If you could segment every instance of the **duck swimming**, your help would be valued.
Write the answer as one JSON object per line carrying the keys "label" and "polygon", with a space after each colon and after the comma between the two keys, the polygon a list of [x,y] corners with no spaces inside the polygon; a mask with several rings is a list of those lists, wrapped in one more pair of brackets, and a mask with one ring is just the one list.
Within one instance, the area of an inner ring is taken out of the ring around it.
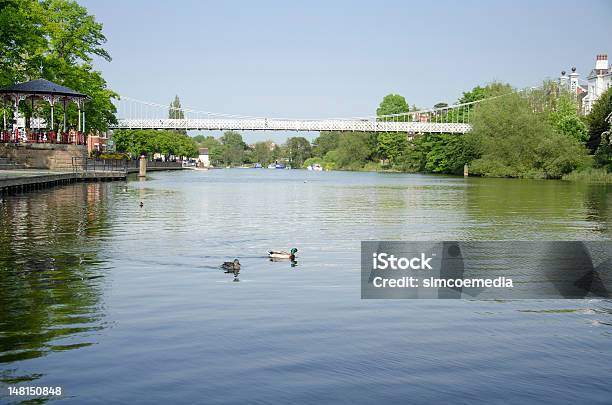
{"label": "duck swimming", "polygon": [[268,251],[268,256],[273,259],[282,259],[295,260],[295,253],[299,252],[297,248],[293,248],[289,251],[291,252],[281,251],[273,251],[275,250]]}
{"label": "duck swimming", "polygon": [[239,271],[240,269],[240,263],[238,259],[234,259],[234,261],[226,262],[224,262],[220,267],[227,271]]}

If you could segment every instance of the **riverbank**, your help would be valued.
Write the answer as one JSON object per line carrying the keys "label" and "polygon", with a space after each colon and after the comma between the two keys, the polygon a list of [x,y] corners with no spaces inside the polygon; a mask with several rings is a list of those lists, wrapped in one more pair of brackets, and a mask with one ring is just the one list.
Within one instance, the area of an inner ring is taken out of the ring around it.
{"label": "riverbank", "polygon": [[32,191],[82,181],[100,181],[125,180],[127,175],[126,171],[109,171],[71,172],[35,169],[16,169],[14,170],[4,170],[0,171],[0,195]]}
{"label": "riverbank", "polygon": [[[127,179],[128,174],[138,173],[139,169],[134,165],[114,166],[104,165],[97,167],[94,165],[89,164],[84,166],[84,170],[72,170],[26,169],[16,169],[0,170],[0,195],[34,191],[51,187],[86,181],[119,181]],[[147,162],[147,170],[152,172],[163,171],[183,170],[184,168],[180,165],[169,165],[158,164],[164,162]]]}

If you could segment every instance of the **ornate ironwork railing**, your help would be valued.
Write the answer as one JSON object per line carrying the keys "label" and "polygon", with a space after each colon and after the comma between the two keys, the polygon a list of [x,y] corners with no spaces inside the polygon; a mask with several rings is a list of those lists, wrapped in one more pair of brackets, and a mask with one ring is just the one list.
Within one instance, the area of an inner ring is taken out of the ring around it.
{"label": "ornate ironwork railing", "polygon": [[112,125],[111,129],[174,129],[197,130],[273,130],[296,131],[336,131],[359,132],[401,132],[420,133],[424,132],[443,133],[465,133],[470,131],[472,126],[468,123],[456,122],[418,122],[362,120],[295,120],[267,119],[260,119],[119,119],[117,124]]}
{"label": "ornate ironwork railing", "polygon": [[54,144],[71,144],[84,145],[86,140],[84,134],[75,132],[74,133],[49,131],[27,131],[23,132],[5,130],[0,132],[0,143],[27,144],[37,143]]}

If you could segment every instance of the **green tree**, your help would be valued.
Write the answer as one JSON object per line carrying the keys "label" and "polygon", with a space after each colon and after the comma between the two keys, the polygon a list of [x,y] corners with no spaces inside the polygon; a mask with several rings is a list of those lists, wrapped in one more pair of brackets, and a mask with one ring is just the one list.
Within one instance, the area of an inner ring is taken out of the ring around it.
{"label": "green tree", "polygon": [[474,145],[466,141],[466,138],[457,134],[441,134],[435,135],[437,139],[430,153],[428,153],[426,167],[430,171],[438,173],[459,174],[463,173],[464,165],[479,157],[478,152]]}
{"label": "green tree", "polygon": [[475,109],[472,122],[473,128],[471,132],[465,135],[467,142],[474,146],[473,153],[481,157],[472,162],[471,171],[476,174],[500,177],[525,177],[558,178],[584,163],[586,155],[585,149],[576,139],[557,133],[551,125],[547,115],[535,112],[533,106],[526,97],[515,93],[487,101]]}
{"label": "green tree", "polygon": [[488,84],[483,87],[479,86],[474,87],[471,91],[464,92],[462,97],[458,101],[459,104],[463,104],[477,101],[485,99],[503,95],[512,93],[515,90],[508,84],[497,82],[493,82]]}
{"label": "green tree", "polygon": [[383,99],[376,111],[377,116],[381,116],[388,115],[404,113],[409,111],[409,107],[404,97],[400,95],[396,94],[387,94]]}
{"label": "green tree", "polygon": [[[175,99],[170,103],[168,114],[168,118],[171,119],[183,119],[185,118],[184,114],[184,110],[182,109],[180,100],[178,96],[179,95],[175,95]],[[177,130],[176,132],[183,134],[185,134],[188,132],[185,130]]]}
{"label": "green tree", "polygon": [[275,144],[273,147],[272,152],[272,160],[274,161],[278,161],[283,160],[287,158],[287,150],[286,146],[282,145]]}
{"label": "green tree", "polygon": [[[88,129],[106,130],[109,123],[117,122],[114,115],[116,109],[110,100],[118,95],[107,88],[107,84],[100,72],[94,70],[91,63],[95,55],[110,62],[110,56],[102,45],[107,41],[102,32],[102,24],[98,23],[93,16],[88,14],[86,9],[73,1],[65,0],[3,0],[0,12],[0,85],[8,85],[15,82],[29,80],[41,77],[72,88],[91,97],[91,101],[85,105]],[[75,126],[77,118],[76,107],[72,103],[67,106],[68,122]],[[45,106],[41,109],[48,117],[49,107]],[[58,106],[59,113],[55,116],[59,121],[62,107]]]}
{"label": "green tree", "polygon": [[128,153],[135,158],[143,154],[150,155],[157,153],[163,154],[167,157],[171,155],[193,157],[197,155],[197,145],[192,138],[180,133],[173,131],[149,130],[116,130],[113,135],[117,151]]}
{"label": "green tree", "polygon": [[370,136],[368,133],[357,132],[353,133],[342,133],[339,138],[337,149],[334,150],[327,153],[326,158],[335,162],[338,166],[340,168],[351,170],[357,170],[361,169],[372,155]]}
{"label": "green tree", "polygon": [[200,134],[193,137],[194,141],[199,144],[203,142],[207,139],[207,137],[201,134]]}
{"label": "green tree", "polygon": [[337,148],[339,139],[341,132],[329,131],[322,131],[318,137],[313,141],[313,155],[322,157],[325,156],[328,152]]}
{"label": "green tree", "polygon": [[588,128],[588,146],[591,151],[595,151],[599,146],[601,142],[601,134],[609,130],[610,130],[610,124],[607,118],[612,111],[612,87],[605,91],[594,104],[591,111],[587,117]]}
{"label": "green tree", "polygon": [[[476,86],[470,91],[464,92],[462,97],[458,100],[458,104],[475,103],[473,102],[497,97],[512,93],[515,90],[508,84],[496,82],[492,82],[484,86]],[[456,111],[452,111],[448,121],[468,122],[474,109],[478,105],[472,104]]]}
{"label": "green tree", "polygon": [[225,131],[220,140],[222,147],[221,159],[224,164],[231,165],[239,165],[243,163],[247,146],[244,142],[240,133],[233,131]]}
{"label": "green tree", "polygon": [[272,162],[272,158],[273,144],[271,141],[259,141],[261,142],[256,142],[253,148],[253,158],[254,162],[259,163],[266,165]]}
{"label": "green tree", "polygon": [[170,119],[184,119],[184,112],[182,109],[180,100],[178,96],[179,95],[176,95],[174,100],[170,103],[168,117]]}
{"label": "green tree", "polygon": [[561,93],[556,101],[555,109],[549,113],[549,118],[553,127],[560,133],[573,138],[584,144],[588,139],[588,132],[586,124],[583,122],[578,113],[579,107],[575,98],[567,92]]}
{"label": "green tree", "polygon": [[102,32],[102,24],[97,22],[93,16],[88,14],[86,8],[73,1],[63,0],[43,0],[43,5],[45,16],[43,20],[45,32],[49,40],[50,54],[64,60],[73,65],[79,62],[91,62],[93,54],[110,62],[111,57],[101,45],[106,42],[106,38]]}
{"label": "green tree", "polygon": [[389,160],[389,163],[393,164],[397,163],[399,158],[404,152],[407,146],[408,142],[406,133],[392,132],[383,132],[378,135],[377,140],[377,152],[380,157],[386,160]]}
{"label": "green tree", "polygon": [[[377,138],[377,143],[376,150],[378,154],[382,159],[387,160],[392,164],[397,163],[398,158],[402,155],[407,145],[407,133],[390,132],[388,133],[380,133]],[[397,94],[390,94],[385,96],[376,111],[378,117],[386,115],[399,114],[409,112],[410,108],[404,97]],[[380,120],[389,120],[392,118],[377,118]]]}
{"label": "green tree", "polygon": [[116,150],[119,152],[124,152],[128,153],[135,158],[143,154],[147,154],[151,152],[149,148],[149,137],[151,134],[149,130],[116,130],[113,134]]}
{"label": "green tree", "polygon": [[0,48],[0,86],[6,86],[18,81],[24,81],[30,78],[39,69],[40,63],[43,59],[43,55],[47,48],[47,40],[42,26],[44,21],[44,12],[41,5],[38,1],[2,0],[0,4]]}
{"label": "green tree", "polygon": [[312,154],[312,148],[310,142],[306,138],[302,137],[292,137],[287,140],[286,144],[288,155],[290,162],[293,167],[301,167],[306,159],[310,158]]}

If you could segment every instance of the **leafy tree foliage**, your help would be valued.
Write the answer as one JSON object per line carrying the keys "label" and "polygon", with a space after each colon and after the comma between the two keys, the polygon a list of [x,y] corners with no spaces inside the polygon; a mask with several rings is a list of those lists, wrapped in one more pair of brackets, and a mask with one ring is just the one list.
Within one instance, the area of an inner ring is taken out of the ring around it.
{"label": "leafy tree foliage", "polygon": [[273,151],[274,147],[272,141],[261,141],[254,144],[253,153],[253,159],[254,163],[259,163],[263,165],[267,165],[273,161]]}
{"label": "leafy tree foliage", "polygon": [[174,100],[170,103],[169,110],[169,116],[168,114],[169,119],[184,119],[184,112],[181,107],[181,103],[179,98],[177,94]]}
{"label": "leafy tree foliage", "polygon": [[556,132],[545,115],[535,112],[531,103],[524,97],[518,94],[511,94],[484,102],[475,109],[472,122],[473,128],[471,132],[465,135],[466,141],[476,146],[476,152],[481,157],[471,162],[471,172],[478,174],[499,177],[524,177],[559,178],[575,169],[585,161],[586,152],[583,146],[574,138]]}
{"label": "leafy tree foliage", "polygon": [[376,111],[377,116],[382,116],[387,115],[404,113],[409,111],[409,107],[404,97],[398,94],[387,94],[383,99]]}
{"label": "leafy tree foliage", "polygon": [[106,42],[106,38],[102,32],[102,24],[98,23],[93,16],[88,14],[86,9],[74,1],[64,0],[44,0],[42,4],[45,15],[43,22],[44,32],[48,37],[50,54],[72,65],[76,65],[79,61],[91,63],[93,54],[108,61],[112,58],[102,46]]}
{"label": "leafy tree foliage", "polygon": [[222,147],[221,160],[224,164],[231,165],[240,165],[244,162],[245,154],[247,147],[240,133],[233,131],[225,131],[220,140]]}
{"label": "leafy tree foliage", "polygon": [[379,133],[377,140],[377,151],[378,155],[387,160],[392,164],[395,164],[403,153],[407,146],[408,142],[406,133],[390,132]]}
{"label": "leafy tree foliage", "polygon": [[[91,63],[94,56],[110,61],[111,57],[103,47],[106,39],[102,31],[102,25],[96,21],[94,17],[88,14],[86,9],[73,1],[67,0],[2,0],[0,11],[0,85],[4,86],[41,77],[69,87],[90,96],[92,101],[85,105],[88,129],[105,130],[109,123],[117,122],[114,115],[116,111],[111,99],[119,96],[108,88],[100,72],[94,71]],[[77,114],[75,105],[69,104],[67,114],[69,123],[76,126]],[[57,120],[62,113],[62,107],[58,106]],[[42,107],[42,111],[48,116],[49,107]]]}
{"label": "leafy tree foliage", "polygon": [[[399,157],[405,149],[407,144],[407,133],[388,132],[390,133],[379,133],[377,140],[377,153],[382,159],[387,160],[392,164],[396,163]],[[396,94],[390,94],[385,96],[376,111],[377,116],[406,113],[410,111],[409,105],[403,96]]]}
{"label": "leafy tree foliage", "polygon": [[344,133],[340,136],[337,150],[338,152],[337,161],[340,167],[350,169],[360,169],[368,160],[372,156],[371,134],[359,132],[360,133]]}
{"label": "leafy tree foliage", "polygon": [[9,85],[16,81],[22,81],[38,70],[43,57],[43,51],[47,49],[48,41],[43,30],[43,8],[39,1],[7,0],[3,0],[0,4],[0,49],[0,85]]}
{"label": "leafy tree foliage", "polygon": [[197,144],[191,137],[174,131],[156,130],[119,130],[114,132],[113,137],[115,141],[117,151],[129,153],[133,158],[143,154],[148,155],[159,153],[167,156],[171,155],[193,157],[197,156]]}
{"label": "leafy tree foliage", "polygon": [[588,139],[588,130],[586,125],[580,117],[578,113],[579,107],[576,98],[566,92],[564,92],[558,98],[555,109],[549,113],[549,120],[555,130],[560,133],[573,138],[581,143],[585,143]]}
{"label": "leafy tree foliage", "polygon": [[464,92],[462,97],[458,100],[458,104],[463,104],[473,102],[506,94],[513,92],[513,88],[508,84],[498,82],[490,83],[483,87],[479,86],[474,87],[471,91]]}
{"label": "leafy tree foliage", "polygon": [[313,142],[313,154],[316,156],[325,156],[326,153],[337,148],[339,139],[341,132],[326,131],[320,133],[319,137],[316,138]]}
{"label": "leafy tree foliage", "polygon": [[297,167],[301,167],[306,159],[310,158],[312,154],[312,149],[311,145],[309,141],[303,137],[292,137],[287,140],[286,145],[289,159],[292,166]]}
{"label": "leafy tree foliage", "polygon": [[588,146],[591,151],[595,151],[601,144],[601,134],[611,129],[610,125],[606,118],[612,113],[612,88],[610,88],[600,96],[600,98],[595,102],[591,111],[587,118],[589,128],[588,135],[589,139],[588,142]]}

